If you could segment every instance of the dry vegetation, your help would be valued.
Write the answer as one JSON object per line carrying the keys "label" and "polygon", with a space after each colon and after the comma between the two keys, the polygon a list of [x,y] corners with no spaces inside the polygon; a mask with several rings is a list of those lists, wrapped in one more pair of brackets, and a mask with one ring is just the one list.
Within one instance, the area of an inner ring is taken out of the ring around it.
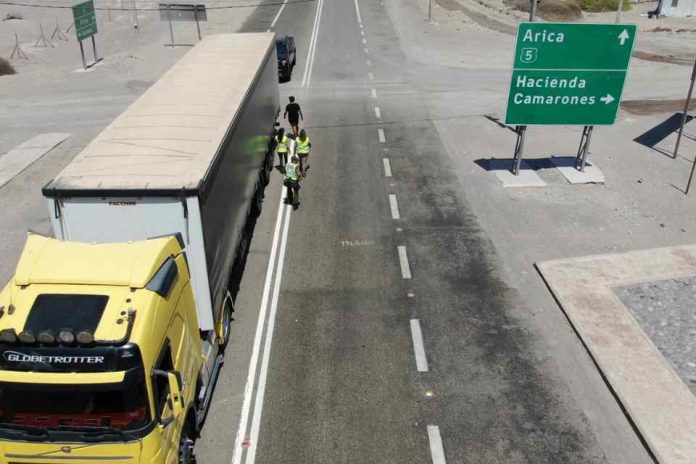
{"label": "dry vegetation", "polygon": [[3,58],[0,58],[0,76],[5,75],[15,74],[16,73],[10,62]]}

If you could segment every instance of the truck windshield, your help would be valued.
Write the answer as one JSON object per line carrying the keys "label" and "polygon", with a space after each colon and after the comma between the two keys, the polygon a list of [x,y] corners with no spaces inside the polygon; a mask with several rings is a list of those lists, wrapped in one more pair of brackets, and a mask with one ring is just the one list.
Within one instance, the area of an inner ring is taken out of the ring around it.
{"label": "truck windshield", "polygon": [[144,382],[113,384],[75,385],[26,384],[0,382],[0,430],[3,426],[12,427],[40,427],[50,430],[68,430],[72,427],[79,428],[84,431],[91,427],[102,429],[106,428],[124,431],[141,429],[150,422],[146,388]]}

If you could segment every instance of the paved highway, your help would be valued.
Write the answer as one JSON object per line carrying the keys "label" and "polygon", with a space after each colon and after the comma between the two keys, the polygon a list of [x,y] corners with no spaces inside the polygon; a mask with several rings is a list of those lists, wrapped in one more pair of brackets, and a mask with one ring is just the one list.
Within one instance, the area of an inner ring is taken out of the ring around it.
{"label": "paved highway", "polygon": [[[510,314],[518,302],[502,278],[496,253],[467,205],[445,149],[426,112],[420,83],[410,77],[428,73],[407,63],[385,6],[378,1],[321,0],[257,8],[242,29],[252,31],[271,29],[296,36],[299,56],[292,82],[282,85],[282,100],[294,93],[305,112],[305,126],[314,144],[309,175],[302,184],[300,209],[278,206],[280,173],[276,177],[257,230],[255,259],[249,260],[239,297],[252,313],[243,315],[235,331],[242,339],[235,357],[229,361],[216,397],[216,406],[197,451],[204,463],[522,463],[574,463],[625,462],[607,459],[583,413],[538,359],[531,333]],[[650,462],[628,426],[623,447],[627,462]],[[614,407],[600,420],[625,421]]]}
{"label": "paved highway", "polygon": [[[386,8],[379,0],[267,1],[251,13],[241,29],[293,34],[298,45],[298,60],[292,81],[281,85],[281,101],[294,94],[302,106],[313,147],[308,178],[302,183],[300,208],[295,211],[281,203],[281,175],[276,171],[255,231],[237,299],[232,339],[205,428],[196,448],[199,462],[206,464],[301,463],[550,463],[607,463],[646,464],[652,462],[563,318],[548,319],[545,334],[538,333],[518,315],[532,312],[507,281],[501,260],[466,200],[452,160],[429,115],[428,90],[438,89],[437,108],[448,117],[486,113],[503,105],[509,69],[491,67],[478,55],[479,67],[459,71],[409,60]],[[17,111],[0,119],[8,148],[32,135],[31,120],[40,122],[38,130],[74,132],[69,144],[54,151],[0,190],[0,207],[5,214],[0,245],[5,262],[15,263],[27,227],[49,233],[50,227],[40,188],[143,89],[93,83],[88,91],[104,101],[81,117],[76,104],[65,105],[59,119],[44,109],[35,112],[15,95],[2,96],[0,102],[15,104]],[[547,334],[552,332],[559,351],[567,354],[563,372],[547,358]],[[13,265],[0,268],[0,279],[9,278]],[[80,89],[74,89],[63,98],[78,98]]]}

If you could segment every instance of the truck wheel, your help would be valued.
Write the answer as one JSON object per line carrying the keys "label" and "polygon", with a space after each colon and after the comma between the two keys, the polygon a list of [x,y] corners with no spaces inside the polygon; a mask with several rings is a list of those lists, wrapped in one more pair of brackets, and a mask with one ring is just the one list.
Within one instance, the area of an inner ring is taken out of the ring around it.
{"label": "truck wheel", "polygon": [[225,304],[223,311],[222,318],[222,328],[220,348],[222,352],[228,343],[230,338],[232,315],[233,308],[231,302],[228,300]]}
{"label": "truck wheel", "polygon": [[255,194],[252,206],[252,211],[253,215],[258,217],[261,213],[262,209],[263,199],[262,190],[258,189]]}
{"label": "truck wheel", "polygon": [[196,464],[196,458],[194,452],[194,436],[192,432],[192,426],[187,423],[182,431],[179,446],[179,464]]}

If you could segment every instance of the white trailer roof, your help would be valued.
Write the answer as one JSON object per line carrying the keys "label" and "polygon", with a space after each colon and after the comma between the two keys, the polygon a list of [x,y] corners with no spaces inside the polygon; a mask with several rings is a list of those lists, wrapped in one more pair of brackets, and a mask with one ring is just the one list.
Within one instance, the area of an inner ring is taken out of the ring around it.
{"label": "white trailer roof", "polygon": [[99,190],[166,189],[196,188],[207,172],[229,127],[263,63],[268,50],[274,42],[274,33],[246,33],[207,36],[184,56],[149,89],[94,139],[53,181],[51,187],[56,189]]}

